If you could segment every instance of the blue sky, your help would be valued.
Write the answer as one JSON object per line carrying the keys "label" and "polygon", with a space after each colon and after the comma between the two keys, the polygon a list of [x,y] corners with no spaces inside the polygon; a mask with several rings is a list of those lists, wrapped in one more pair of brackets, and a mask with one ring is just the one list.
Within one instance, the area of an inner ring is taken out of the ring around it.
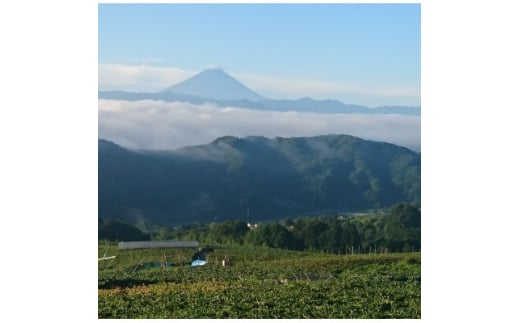
{"label": "blue sky", "polygon": [[334,98],[345,102],[370,106],[389,105],[420,105],[421,53],[421,17],[420,4],[192,4],[100,4],[98,13],[99,25],[98,30],[99,88],[153,91],[165,88],[208,67],[220,67],[262,95],[275,98],[299,98],[308,96],[319,99]]}

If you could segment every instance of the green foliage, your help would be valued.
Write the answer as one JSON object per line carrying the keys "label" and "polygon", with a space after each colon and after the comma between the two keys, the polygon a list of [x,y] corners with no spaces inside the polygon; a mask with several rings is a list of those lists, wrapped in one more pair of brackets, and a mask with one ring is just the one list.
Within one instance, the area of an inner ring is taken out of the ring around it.
{"label": "green foliage", "polygon": [[230,242],[243,243],[245,235],[248,231],[247,223],[242,221],[232,220],[228,221],[225,221],[221,223],[215,223],[210,225],[209,229],[209,233],[210,239],[216,243],[228,243]]}
{"label": "green foliage", "polygon": [[418,208],[409,204],[402,204],[402,203],[393,207],[389,215],[386,219],[384,229],[384,237],[386,244],[395,250],[410,251],[415,248],[420,248],[420,236],[421,214]]}
{"label": "green foliage", "polygon": [[[421,318],[420,254],[358,255],[340,256],[309,252],[299,252],[268,248],[235,245],[216,249],[209,255],[210,261],[208,265],[200,267],[176,266],[159,270],[149,270],[130,272],[122,270],[132,263],[132,259],[142,259],[146,254],[155,252],[155,257],[162,257],[157,251],[108,251],[117,253],[117,258],[108,261],[112,266],[100,267],[98,277],[98,318],[283,318],[331,318],[335,319],[356,318]],[[231,265],[224,267],[218,265],[220,259],[230,258]],[[100,253],[106,252],[106,247],[100,245]],[[168,254],[175,251],[162,251]]]}
{"label": "green foliage", "polygon": [[294,249],[296,245],[295,240],[292,234],[283,226],[277,223],[268,223],[252,230],[249,235],[248,241],[255,245],[261,245],[276,248],[285,248]]}
{"label": "green foliage", "polygon": [[420,250],[420,209],[410,204],[401,203],[394,206],[388,213],[349,217],[338,216],[300,217],[281,221],[264,222],[249,230],[245,221],[232,220],[208,224],[190,224],[174,227],[155,227],[154,237],[166,236],[170,239],[187,240],[196,240],[206,244],[244,244],[294,250],[308,250],[325,252],[337,254],[379,252],[383,251],[388,252],[415,251]]}

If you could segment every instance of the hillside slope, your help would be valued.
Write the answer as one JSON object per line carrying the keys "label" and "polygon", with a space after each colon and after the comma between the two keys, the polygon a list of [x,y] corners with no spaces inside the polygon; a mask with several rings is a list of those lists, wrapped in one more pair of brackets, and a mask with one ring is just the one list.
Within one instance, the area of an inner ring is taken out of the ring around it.
{"label": "hillside slope", "polygon": [[146,221],[151,223],[172,224],[202,221],[206,222],[228,219],[242,219],[250,221],[271,220],[287,216],[332,211],[350,211],[389,206],[400,201],[412,201],[420,204],[420,154],[392,144],[364,140],[346,135],[328,135],[313,137],[267,139],[262,137],[222,137],[206,145],[184,148],[174,151],[131,151],[104,140],[99,140],[99,217],[124,220],[131,223]]}

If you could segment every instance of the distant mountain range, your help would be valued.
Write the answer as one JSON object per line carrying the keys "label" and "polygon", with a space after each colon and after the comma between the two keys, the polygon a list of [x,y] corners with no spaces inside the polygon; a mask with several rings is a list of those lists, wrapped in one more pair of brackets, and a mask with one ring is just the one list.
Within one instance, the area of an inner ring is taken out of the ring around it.
{"label": "distant mountain range", "polygon": [[159,92],[152,93],[119,91],[98,91],[98,99],[125,100],[130,101],[145,100],[180,101],[195,104],[212,103],[218,106],[231,106],[249,109],[273,111],[293,111],[323,113],[352,113],[375,114],[392,114],[420,116],[420,107],[398,106],[386,106],[374,108],[344,103],[337,100],[315,100],[311,98],[305,98],[294,100],[274,100],[266,98],[250,89],[234,78],[220,69],[207,69],[188,79]]}
{"label": "distant mountain range", "polygon": [[327,135],[327,136],[269,139],[262,137],[222,137],[206,145],[182,148],[174,151],[132,151],[105,140],[99,140],[98,162],[99,216],[106,219],[115,219],[134,224],[143,221],[154,224],[175,224],[193,222],[208,222],[229,219],[242,219],[248,221],[272,220],[284,217],[324,212],[352,211],[386,207],[398,202],[410,201],[420,205],[420,178],[421,158],[420,154],[405,148],[391,144],[364,140],[346,135]]}

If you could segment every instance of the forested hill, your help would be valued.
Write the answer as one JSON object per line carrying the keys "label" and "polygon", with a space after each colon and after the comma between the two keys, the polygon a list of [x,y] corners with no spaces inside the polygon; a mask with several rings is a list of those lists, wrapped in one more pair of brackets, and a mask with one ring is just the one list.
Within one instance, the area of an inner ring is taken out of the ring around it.
{"label": "forested hill", "polygon": [[104,140],[99,140],[99,216],[106,219],[116,219],[135,224],[142,222],[153,224],[172,224],[240,219],[248,221],[273,220],[289,216],[326,212],[354,211],[375,208],[388,207],[399,202],[410,201],[420,205],[420,154],[405,148],[391,144],[364,140],[346,135],[327,135],[327,136],[269,139],[261,137],[224,137],[202,146],[188,147],[173,151],[131,151]]}

